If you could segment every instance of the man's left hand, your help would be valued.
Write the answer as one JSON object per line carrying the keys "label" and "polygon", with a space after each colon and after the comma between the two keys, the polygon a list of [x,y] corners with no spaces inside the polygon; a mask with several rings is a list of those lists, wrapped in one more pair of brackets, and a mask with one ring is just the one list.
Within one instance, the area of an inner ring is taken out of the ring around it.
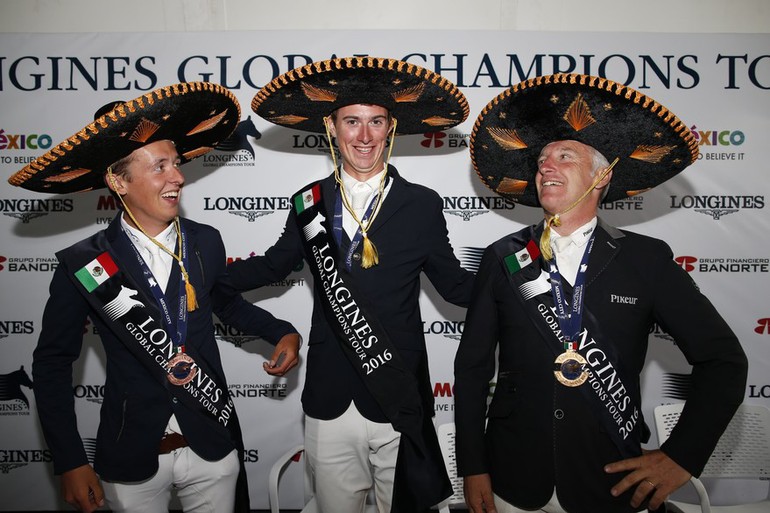
{"label": "man's left hand", "polygon": [[690,473],[679,465],[662,451],[658,450],[644,451],[642,456],[623,460],[605,465],[605,472],[612,473],[630,471],[630,473],[614,486],[611,491],[612,496],[618,496],[634,486],[636,487],[630,503],[632,507],[638,507],[649,497],[648,509],[655,510],[663,504],[669,495],[686,483],[691,477]]}
{"label": "man's left hand", "polygon": [[300,335],[296,333],[291,333],[282,337],[276,345],[270,361],[263,363],[263,367],[268,374],[278,376],[283,376],[291,369],[298,364],[300,341]]}

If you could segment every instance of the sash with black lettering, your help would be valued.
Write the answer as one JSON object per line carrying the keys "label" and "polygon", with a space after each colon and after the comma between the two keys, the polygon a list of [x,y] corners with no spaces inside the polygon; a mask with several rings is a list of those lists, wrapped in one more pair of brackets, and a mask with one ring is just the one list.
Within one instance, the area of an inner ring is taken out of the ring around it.
{"label": "sash with black lettering", "polygon": [[[638,394],[636,381],[627,379],[618,365],[619,360],[611,344],[601,344],[600,340],[607,340],[601,333],[600,321],[583,305],[583,327],[576,350],[588,362],[582,366],[589,374],[588,380],[578,387],[594,411],[621,454],[625,458],[640,456],[640,445],[644,435],[644,424],[641,420],[641,409],[634,399]],[[542,259],[538,258],[530,264],[512,271],[505,259],[522,252],[530,242],[540,240],[532,226],[513,234],[506,242],[494,245],[495,252],[512,288],[550,348],[556,357],[563,352],[564,338],[559,326],[548,273],[541,266]],[[605,356],[597,360],[597,355]]]}
{"label": "sash with black lettering", "polygon": [[363,297],[357,290],[353,277],[339,261],[338,250],[332,237],[333,227],[322,198],[320,183],[315,183],[303,192],[293,197],[296,219],[308,262],[315,281],[314,291],[319,297],[326,318],[347,357],[395,429],[401,433],[393,492],[392,513],[422,512],[452,495],[453,491],[443,460],[431,416],[423,410],[416,379],[405,365],[377,318],[363,305]]}

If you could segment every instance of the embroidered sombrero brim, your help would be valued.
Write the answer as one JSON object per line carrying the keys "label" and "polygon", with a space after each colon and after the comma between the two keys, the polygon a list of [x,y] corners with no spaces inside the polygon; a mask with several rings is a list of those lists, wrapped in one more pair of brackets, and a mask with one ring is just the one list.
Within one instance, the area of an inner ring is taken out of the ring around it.
{"label": "embroidered sombrero brim", "polygon": [[292,70],[276,78],[262,88],[254,97],[251,104],[252,110],[264,119],[286,127],[318,133],[325,133],[323,118],[340,107],[356,104],[378,105],[386,108],[397,121],[396,134],[415,134],[445,130],[463,122],[467,117],[469,110],[466,98],[455,84],[438,74],[413,64],[393,59],[369,57],[349,57],[315,62]]}
{"label": "embroidered sombrero brim", "polygon": [[205,154],[230,135],[237,126],[240,119],[240,105],[232,93],[221,85],[205,82],[192,82],[172,85],[149,92],[131,101],[121,102],[76,133],[10,177],[9,183],[34,191],[62,194],[106,187],[102,177],[107,167],[146,144],[162,140],[174,141],[183,163]]}
{"label": "embroidered sombrero brim", "polygon": [[557,74],[529,79],[506,90],[491,101],[482,111],[474,124],[470,146],[473,165],[482,182],[498,194],[525,205],[539,206],[534,178],[539,154],[546,144],[559,140],[575,140],[594,147],[610,161],[619,158],[604,203],[642,193],[666,181],[695,161],[698,155],[698,144],[688,127],[666,108],[647,96],[626,86],[599,77],[571,74]]}

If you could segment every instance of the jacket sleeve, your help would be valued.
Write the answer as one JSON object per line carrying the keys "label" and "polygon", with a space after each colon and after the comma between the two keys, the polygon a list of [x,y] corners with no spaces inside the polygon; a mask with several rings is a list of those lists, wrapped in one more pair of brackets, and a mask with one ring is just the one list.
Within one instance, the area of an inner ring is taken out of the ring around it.
{"label": "jacket sleeve", "polygon": [[212,309],[219,319],[235,327],[244,333],[260,337],[274,345],[285,335],[298,332],[289,322],[276,318],[269,312],[245,300],[234,286],[228,273],[224,246],[220,235],[216,231],[216,239],[209,250],[215,250],[215,255],[209,265],[214,265],[214,272],[215,278],[211,289]]}
{"label": "jacket sleeve", "polygon": [[441,199],[436,193],[432,192],[428,215],[429,219],[425,240],[430,251],[423,270],[429,279],[443,299],[458,306],[467,307],[470,301],[473,284],[475,277],[473,273],[461,267],[460,262],[455,255],[448,236],[446,221],[443,214]]}
{"label": "jacket sleeve", "polygon": [[77,426],[73,389],[73,364],[80,356],[89,307],[68,276],[66,267],[61,262],[54,273],[50,287],[50,295],[43,313],[42,327],[37,346],[33,353],[32,372],[37,409],[44,437],[52,454],[55,475],[88,463],[87,458]]}
{"label": "jacket sleeve", "polygon": [[265,286],[285,278],[300,265],[303,257],[303,251],[295,217],[293,210],[287,218],[284,230],[277,242],[262,255],[253,256],[247,259],[234,261],[227,266],[232,285],[239,291],[246,291]]}
{"label": "jacket sleeve", "polygon": [[700,291],[688,273],[675,263],[671,249],[661,241],[657,241],[664,247],[655,254],[660,255],[657,265],[655,309],[655,316],[662,329],[671,335],[691,366],[691,387],[683,411],[669,438],[661,448],[670,457],[694,476],[699,476],[727,425],[744,398],[748,367],[747,358],[736,336],[709,300]]}
{"label": "jacket sleeve", "polygon": [[463,333],[454,361],[455,383],[455,414],[457,459],[459,474],[465,476],[489,472],[486,456],[484,442],[485,424],[490,382],[493,378],[495,369],[495,353],[498,343],[498,315],[495,296],[495,283],[505,283],[494,253],[489,247],[483,256],[475,283]]}

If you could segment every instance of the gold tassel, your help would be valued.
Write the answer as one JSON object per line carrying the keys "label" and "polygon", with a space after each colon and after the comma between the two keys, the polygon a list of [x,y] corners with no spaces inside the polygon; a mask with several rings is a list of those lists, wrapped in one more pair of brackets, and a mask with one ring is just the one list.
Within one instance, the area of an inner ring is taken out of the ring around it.
{"label": "gold tassel", "polygon": [[551,226],[555,226],[557,227],[561,225],[559,214],[557,214],[547,219],[544,224],[544,229],[540,239],[540,251],[546,261],[553,259],[553,253],[550,244],[550,238]]}
{"label": "gold tassel", "polygon": [[379,263],[379,259],[377,249],[367,236],[366,232],[363,232],[363,238],[362,261],[361,265],[363,269],[367,269]]}
{"label": "gold tassel", "polygon": [[197,298],[195,290],[192,284],[191,284],[189,276],[180,259],[179,263],[180,267],[185,283],[185,287],[187,307],[187,312],[192,312],[198,308]]}

